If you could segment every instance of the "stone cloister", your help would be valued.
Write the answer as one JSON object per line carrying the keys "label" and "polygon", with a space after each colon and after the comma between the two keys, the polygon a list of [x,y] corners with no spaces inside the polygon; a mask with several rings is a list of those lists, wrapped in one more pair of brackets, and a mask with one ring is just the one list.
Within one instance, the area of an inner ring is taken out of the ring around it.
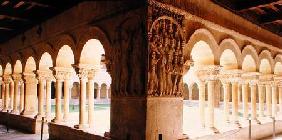
{"label": "stone cloister", "polygon": [[[208,130],[208,134],[223,133],[222,129],[217,127],[215,120],[219,116],[223,123],[233,130],[246,127],[250,118],[254,126],[263,125],[274,118],[278,120],[282,119],[282,62],[281,37],[270,32],[210,2],[204,2],[193,0],[189,3],[173,0],[150,0],[148,1],[98,1],[82,2],[76,6],[44,22],[39,26],[43,29],[39,33],[36,26],[0,45],[1,104],[0,123],[5,124],[8,120],[10,126],[32,133],[40,133],[41,117],[45,118],[50,139],[97,139],[130,140],[167,140],[188,139],[189,134],[184,135],[183,128],[185,119],[189,120],[190,115],[199,117],[198,123],[201,127],[201,131]],[[93,122],[98,118],[94,115],[96,100],[101,98],[102,84],[104,93],[102,97],[110,101],[110,128],[103,136],[87,131],[99,127]],[[79,91],[76,95],[79,99],[78,123],[70,126],[66,124],[73,118],[70,111],[70,100],[72,96],[73,83],[77,83]],[[184,114],[185,99],[197,100],[197,113],[191,114]],[[52,105],[51,100],[52,82],[55,86],[55,110],[52,116]],[[222,116],[215,115],[215,108],[222,110]],[[211,18],[209,13],[214,13],[216,18]],[[195,9],[186,6],[190,4],[194,5]]]}

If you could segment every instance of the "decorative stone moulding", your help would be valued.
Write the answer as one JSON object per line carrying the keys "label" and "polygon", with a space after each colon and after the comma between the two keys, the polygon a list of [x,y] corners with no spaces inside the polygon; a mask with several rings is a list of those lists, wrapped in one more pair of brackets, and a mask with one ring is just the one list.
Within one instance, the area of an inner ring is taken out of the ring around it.
{"label": "decorative stone moulding", "polygon": [[22,74],[13,74],[12,76],[15,81],[20,81],[22,78],[23,77]]}

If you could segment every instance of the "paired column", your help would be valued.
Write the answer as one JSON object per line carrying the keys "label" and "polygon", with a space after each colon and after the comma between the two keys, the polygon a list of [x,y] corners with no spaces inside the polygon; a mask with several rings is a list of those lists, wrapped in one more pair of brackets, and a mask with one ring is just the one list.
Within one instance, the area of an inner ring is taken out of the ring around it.
{"label": "paired column", "polygon": [[24,109],[24,105],[25,91],[25,85],[23,80],[21,80],[20,83],[20,105],[19,110],[21,114]]}
{"label": "paired column", "polygon": [[5,111],[9,110],[9,99],[10,85],[11,79],[9,75],[4,75],[5,90],[4,101],[4,107],[3,111],[7,112]]}
{"label": "paired column", "polygon": [[5,93],[5,85],[4,81],[0,81],[2,82],[1,85],[1,93],[2,105],[2,109],[4,109],[4,105],[5,103],[4,99]]}
{"label": "paired column", "polygon": [[71,80],[72,74],[71,70],[70,70],[66,72],[64,78],[64,117],[63,117],[66,122],[69,120],[69,112],[70,96],[70,92]]}
{"label": "paired column", "polygon": [[227,122],[229,122],[229,101],[230,95],[229,97],[230,93],[230,83],[225,81],[221,83],[223,83],[224,100],[224,120]]}
{"label": "paired column", "polygon": [[256,120],[257,122],[257,118],[256,114],[257,116],[256,107],[256,95],[257,91],[256,82],[251,80],[250,84],[251,96],[251,111],[252,109],[251,114],[251,116],[252,120]]}
{"label": "paired column", "polygon": [[205,127],[205,82],[200,82],[199,85],[199,106],[200,122],[202,127]]}
{"label": "paired column", "polygon": [[282,86],[280,83],[278,86],[279,100],[279,111],[282,112]]}
{"label": "paired column", "polygon": [[266,115],[269,117],[271,117],[272,113],[271,101],[272,95],[270,94],[272,94],[271,90],[272,92],[271,85],[272,84],[268,83],[265,85],[266,91],[266,112],[267,110]]}
{"label": "paired column", "polygon": [[101,92],[100,94],[101,90],[101,86],[99,85],[98,84],[97,91],[97,98],[95,99],[100,99],[101,98],[101,94],[100,96]]}
{"label": "paired column", "polygon": [[14,96],[14,82],[11,78],[10,87],[10,101],[9,105],[10,103],[9,109],[12,110],[13,110]]}
{"label": "paired column", "polygon": [[215,98],[214,92],[215,84],[215,80],[208,80],[208,120],[207,124],[209,128],[214,128],[214,96]]}
{"label": "paired column", "polygon": [[40,78],[39,81],[39,87],[38,102],[38,111],[37,118],[42,119],[40,118],[44,116],[44,96],[45,92],[44,94],[45,90],[44,89],[46,84],[46,80],[44,78]]}
{"label": "paired column", "polygon": [[79,71],[80,85],[80,91],[79,106],[80,110],[79,108],[79,122],[78,129],[82,129],[87,127],[85,116],[86,110],[86,89],[87,75],[87,73],[88,75],[87,70],[82,69]]}
{"label": "paired column", "polygon": [[242,100],[243,104],[243,117],[246,119],[248,119],[249,115],[248,111],[249,111],[248,101],[249,103],[248,99],[249,101],[249,96],[248,83],[244,82],[242,84],[242,93],[243,99],[242,97],[243,101]]}
{"label": "paired column", "polygon": [[232,84],[232,109],[233,123],[239,124],[237,123],[239,123],[238,120],[238,83],[237,81],[233,81]]}
{"label": "paired column", "polygon": [[24,104],[25,102],[24,109],[23,115],[30,117],[34,117],[37,113],[38,104],[37,99],[37,87],[38,81],[35,76],[35,74],[30,72],[31,73],[24,73],[24,77],[26,86],[25,89],[25,99]]}
{"label": "paired column", "polygon": [[[96,71],[93,70],[89,71],[88,76],[87,90],[88,98],[88,123],[90,128],[93,128],[94,124],[94,80],[95,72]],[[107,91],[106,93],[108,94]]]}
{"label": "paired column", "polygon": [[14,76],[13,74],[14,82],[14,96],[13,111],[11,111],[15,114],[19,114],[18,104],[19,100],[19,92],[20,92],[19,88],[21,77],[21,75],[19,74],[15,74]]}
{"label": "paired column", "polygon": [[47,121],[50,121],[51,119],[51,85],[52,81],[50,77],[49,79],[46,80],[46,117]]}
{"label": "paired column", "polygon": [[265,88],[264,84],[260,83],[258,85],[259,99],[259,115],[260,117],[264,117],[264,103],[265,99],[264,101],[265,97],[264,99],[265,95]]}
{"label": "paired column", "polygon": [[277,113],[277,85],[273,82],[271,86],[272,88],[272,117],[275,117]]}
{"label": "paired column", "polygon": [[63,116],[62,115],[62,109],[61,111],[62,107],[61,109],[62,105],[61,103],[62,93],[62,86],[64,79],[63,81],[64,73],[61,71],[57,69],[59,68],[55,67],[56,73],[56,77],[55,75],[56,81],[56,89],[55,93],[56,99],[55,98],[56,103],[55,114],[55,119],[53,121],[56,123],[61,123],[62,121]]}

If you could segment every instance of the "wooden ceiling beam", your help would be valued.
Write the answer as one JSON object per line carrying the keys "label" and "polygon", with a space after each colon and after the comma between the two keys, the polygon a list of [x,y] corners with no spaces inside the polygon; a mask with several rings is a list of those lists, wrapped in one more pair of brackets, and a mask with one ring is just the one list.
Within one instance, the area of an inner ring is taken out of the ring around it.
{"label": "wooden ceiling beam", "polygon": [[282,20],[282,13],[280,12],[281,13],[271,14],[267,14],[265,15],[260,17],[258,21],[259,21],[260,24],[263,24],[276,21],[281,20]]}
{"label": "wooden ceiling beam", "polygon": [[251,10],[264,7],[271,7],[275,8],[274,4],[275,5],[278,4],[282,4],[282,0],[278,0],[278,1],[267,3],[257,5],[245,8],[237,9],[239,12],[242,12]]}
{"label": "wooden ceiling beam", "polygon": [[4,27],[0,27],[0,30],[4,30],[9,31],[14,30],[12,28]]}
{"label": "wooden ceiling beam", "polygon": [[19,17],[6,15],[4,14],[0,14],[0,20],[3,19],[7,19],[21,21],[30,21],[27,19],[21,18]]}

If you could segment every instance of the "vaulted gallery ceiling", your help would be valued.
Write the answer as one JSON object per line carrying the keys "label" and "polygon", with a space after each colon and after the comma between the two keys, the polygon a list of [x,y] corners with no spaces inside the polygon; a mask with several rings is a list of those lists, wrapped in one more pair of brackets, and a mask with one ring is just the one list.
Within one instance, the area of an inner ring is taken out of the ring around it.
{"label": "vaulted gallery ceiling", "polygon": [[[72,7],[78,3],[82,1],[83,0],[0,0],[0,43],[1,43],[11,38],[20,33],[22,33],[26,30],[34,26],[35,25],[39,24],[48,19]],[[40,28],[39,27],[38,32],[40,32]]]}
{"label": "vaulted gallery ceiling", "polygon": [[223,7],[252,22],[280,36],[282,36],[282,0],[211,0]]}

